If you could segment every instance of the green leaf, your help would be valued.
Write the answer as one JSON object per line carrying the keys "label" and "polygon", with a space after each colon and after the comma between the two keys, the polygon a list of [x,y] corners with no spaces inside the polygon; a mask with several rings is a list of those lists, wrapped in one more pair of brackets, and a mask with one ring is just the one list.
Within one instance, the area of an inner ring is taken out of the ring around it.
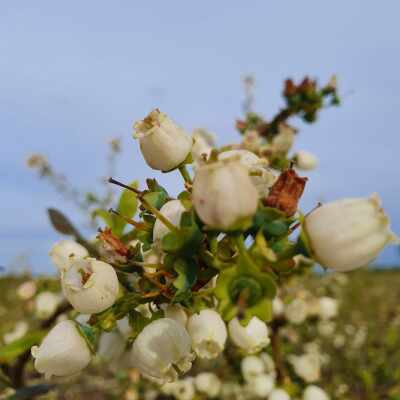
{"label": "green leaf", "polygon": [[191,197],[190,193],[187,191],[182,191],[178,196],[178,198],[186,209],[189,210],[192,208],[192,204]]}
{"label": "green leaf", "polygon": [[177,259],[174,264],[174,269],[178,274],[178,276],[173,283],[174,287],[178,289],[173,300],[178,302],[185,300],[191,297],[191,288],[195,283],[197,279],[197,264],[193,260],[187,261],[183,259]]}
{"label": "green leaf", "polygon": [[[138,203],[136,194],[130,190],[126,189],[122,191],[117,208],[118,213],[127,218],[131,218],[136,214],[137,208]],[[114,220],[112,230],[115,235],[121,236],[125,227],[127,223],[124,219],[114,214],[113,218]],[[138,182],[134,180],[129,186],[136,188],[138,187]]]}
{"label": "green leaf", "polygon": [[168,195],[163,192],[159,191],[161,192],[150,192],[146,193],[143,197],[149,204],[158,209],[162,209],[160,208],[166,203],[168,199]]}
{"label": "green leaf", "polygon": [[112,229],[114,224],[114,216],[107,211],[108,210],[100,209],[101,208],[94,210],[92,213],[92,218],[94,218],[98,217],[102,219],[108,227]]}
{"label": "green leaf", "polygon": [[279,261],[280,260],[285,259],[287,258],[292,257],[296,254],[296,244],[292,242],[286,237],[283,238],[271,244],[271,248],[277,256]]}
{"label": "green leaf", "polygon": [[95,346],[98,336],[96,330],[91,327],[91,326],[77,322],[77,327],[80,334],[83,337],[87,344],[92,354],[95,354]]}
{"label": "green leaf", "polygon": [[162,239],[162,248],[164,252],[169,253],[178,253],[183,247],[185,243],[184,237],[179,233],[181,232],[168,232]]}
{"label": "green leaf", "polygon": [[34,331],[29,333],[22,338],[12,342],[0,348],[0,362],[4,363],[8,363],[13,361],[20,355],[24,353],[28,350],[33,346],[38,344],[42,339],[46,333],[45,331]]}
{"label": "green leaf", "polygon": [[282,220],[276,220],[271,222],[264,225],[264,232],[269,234],[272,236],[279,236],[286,235],[288,231],[289,225],[288,227],[288,223]]}
{"label": "green leaf", "polygon": [[163,251],[169,253],[178,254],[187,257],[191,257],[194,253],[195,255],[202,241],[203,235],[198,226],[195,220],[193,211],[182,213],[180,224],[179,232],[170,232],[163,237],[162,244]]}

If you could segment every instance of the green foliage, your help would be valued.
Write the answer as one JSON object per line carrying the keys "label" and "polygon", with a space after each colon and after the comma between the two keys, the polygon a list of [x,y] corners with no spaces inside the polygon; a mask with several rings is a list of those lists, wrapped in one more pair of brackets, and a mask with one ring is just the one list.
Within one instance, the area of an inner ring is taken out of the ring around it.
{"label": "green foliage", "polygon": [[13,361],[19,356],[24,353],[28,350],[33,346],[38,344],[42,339],[45,336],[46,332],[41,330],[33,331],[28,333],[21,338],[1,347],[0,348],[0,363],[8,363]]}
{"label": "green foliage", "polygon": [[178,275],[173,284],[177,290],[173,299],[174,302],[182,302],[188,300],[192,295],[191,289],[195,283],[197,279],[197,264],[192,260],[187,260],[180,258],[174,261],[173,267],[175,271]]}
{"label": "green foliage", "polygon": [[219,310],[224,319],[229,320],[237,315],[243,324],[247,324],[254,315],[262,320],[269,321],[272,316],[272,301],[276,294],[277,287],[273,277],[270,273],[261,271],[245,248],[243,242],[243,238],[238,238],[239,255],[236,261],[236,265],[230,268],[225,269],[219,273],[216,287],[214,292],[219,301]]}
{"label": "green foliage", "polygon": [[[108,210],[100,209],[102,208],[96,209],[92,212],[92,217],[95,218],[97,217],[102,219],[105,223],[112,231],[112,233],[119,237],[122,235],[127,224],[127,221],[123,217],[130,219],[135,215],[137,210],[138,202],[136,194],[132,191],[128,189],[124,189],[121,194],[118,203],[116,210],[121,216],[115,214],[111,214]],[[129,186],[134,188],[138,187],[138,181],[133,181]]]}

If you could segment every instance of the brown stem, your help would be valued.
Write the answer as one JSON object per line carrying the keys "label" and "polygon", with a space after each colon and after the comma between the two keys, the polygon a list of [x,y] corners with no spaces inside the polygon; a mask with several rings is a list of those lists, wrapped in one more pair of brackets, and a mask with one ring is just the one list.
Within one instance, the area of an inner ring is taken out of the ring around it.
{"label": "brown stem", "polygon": [[285,320],[282,318],[278,318],[273,320],[270,326],[272,331],[271,336],[272,357],[273,357],[275,368],[277,376],[277,383],[282,386],[286,381],[288,376],[286,370],[281,349],[281,344],[279,332],[281,327],[285,325]]}

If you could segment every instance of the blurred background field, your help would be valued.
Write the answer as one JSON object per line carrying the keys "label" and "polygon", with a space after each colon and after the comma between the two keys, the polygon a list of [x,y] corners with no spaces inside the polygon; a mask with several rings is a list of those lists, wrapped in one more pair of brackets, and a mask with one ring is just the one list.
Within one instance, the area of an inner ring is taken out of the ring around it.
{"label": "blurred background field", "polygon": [[[333,321],[325,323],[312,318],[299,325],[293,325],[283,332],[283,351],[287,357],[316,346],[323,359],[320,378],[316,383],[330,394],[332,399],[353,400],[400,400],[400,293],[399,288],[400,270],[362,270],[345,274],[337,274],[311,275],[305,279],[305,287],[301,292],[315,296],[328,296],[339,299],[339,310],[337,318]],[[77,377],[66,380],[51,381],[57,385],[52,392],[37,398],[48,399],[135,399],[130,391],[143,390],[134,370],[113,368],[107,368],[107,363],[97,362]],[[0,336],[4,341],[4,334],[13,330],[18,322],[25,321],[31,324],[29,331],[33,330],[37,323],[32,317],[35,308],[33,299],[22,301],[17,295],[17,289],[22,283],[33,279],[28,275],[2,277],[0,281]],[[237,360],[232,364],[217,359],[209,368],[229,382],[239,382],[243,379],[240,374],[240,367]],[[48,290],[58,292],[57,282],[46,277],[42,278],[36,278],[38,291]],[[42,382],[29,364],[27,369],[28,383]],[[151,390],[147,388],[147,397],[142,393],[138,398],[151,398]],[[160,394],[159,399],[168,398]],[[270,345],[266,350],[270,352]]]}

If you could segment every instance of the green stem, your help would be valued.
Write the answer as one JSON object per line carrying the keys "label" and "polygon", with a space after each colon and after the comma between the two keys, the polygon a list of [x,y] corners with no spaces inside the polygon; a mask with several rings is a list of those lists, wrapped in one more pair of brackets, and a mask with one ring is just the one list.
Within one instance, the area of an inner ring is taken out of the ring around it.
{"label": "green stem", "polygon": [[237,247],[238,251],[242,261],[241,262],[239,258],[239,262],[238,267],[244,271],[250,272],[251,271],[257,270],[257,268],[248,252],[244,242],[244,238],[242,234],[239,235],[235,236],[234,235],[233,239]]}
{"label": "green stem", "polygon": [[192,184],[192,180],[188,171],[185,164],[183,164],[178,168],[185,182],[186,183],[190,185]]}
{"label": "green stem", "polygon": [[159,219],[171,232],[175,232],[175,233],[179,232],[179,229],[167,218],[155,207],[153,206],[145,200],[143,196],[138,196],[138,197],[141,202],[142,206],[152,213],[155,217]]}
{"label": "green stem", "polygon": [[246,248],[244,243],[244,239],[243,235],[239,234],[241,235],[235,235],[233,238],[234,241],[238,249],[240,255],[247,255],[247,248]]}

